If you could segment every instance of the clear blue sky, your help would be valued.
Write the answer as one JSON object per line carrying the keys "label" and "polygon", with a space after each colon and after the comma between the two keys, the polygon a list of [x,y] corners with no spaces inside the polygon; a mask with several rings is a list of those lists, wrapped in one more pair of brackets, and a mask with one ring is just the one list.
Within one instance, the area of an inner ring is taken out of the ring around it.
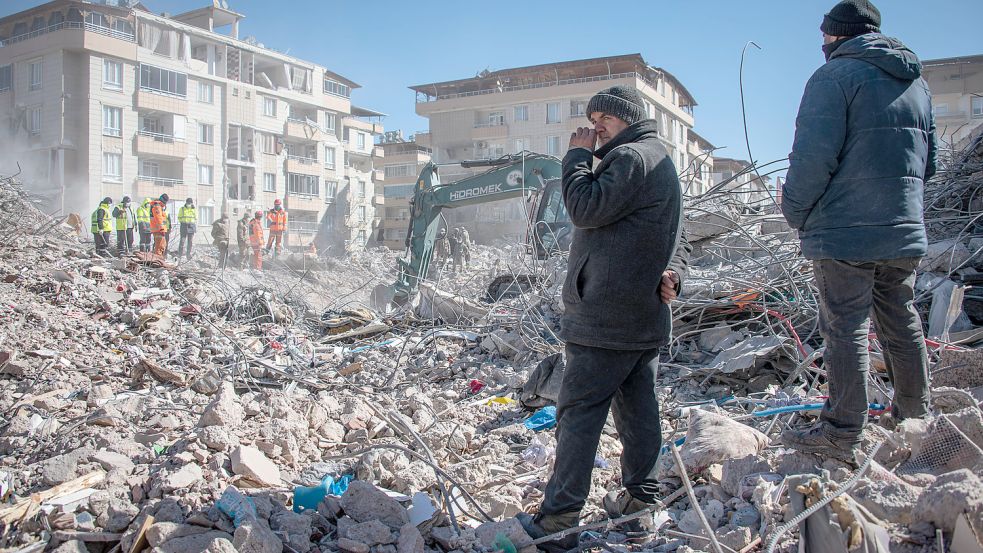
{"label": "clear blue sky", "polygon": [[[268,46],[321,64],[363,85],[353,93],[353,103],[389,114],[384,126],[410,133],[427,128],[426,120],[414,114],[414,94],[406,86],[469,77],[480,71],[627,53],[640,53],[652,65],[665,68],[679,78],[697,99],[696,130],[717,146],[727,146],[719,155],[746,159],[738,83],[740,52],[748,40],[754,40],[763,50],[749,50],[745,68],[745,91],[752,151],[760,163],[786,156],[790,149],[799,99],[807,78],[823,62],[819,26],[823,15],[835,2],[828,0],[651,0],[614,2],[592,1],[499,0],[495,2],[404,0],[228,0],[231,8],[246,15],[239,36],[253,35]],[[879,0],[884,33],[900,38],[923,59],[983,54],[983,3],[979,0]],[[209,4],[211,0],[143,0],[153,11],[177,13]],[[1,0],[0,17],[40,4],[42,0]]]}

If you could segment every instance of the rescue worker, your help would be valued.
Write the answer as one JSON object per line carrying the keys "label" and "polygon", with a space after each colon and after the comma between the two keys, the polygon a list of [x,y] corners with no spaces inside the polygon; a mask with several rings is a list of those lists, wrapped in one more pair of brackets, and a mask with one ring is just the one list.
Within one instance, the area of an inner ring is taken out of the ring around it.
{"label": "rescue worker", "polygon": [[94,238],[95,250],[95,254],[100,257],[109,257],[109,241],[113,226],[110,213],[110,207],[113,202],[112,198],[106,196],[93,213],[91,217],[91,231]]}
{"label": "rescue worker", "polygon": [[472,245],[468,231],[465,227],[460,227],[461,233],[462,252],[464,265],[466,268],[470,262],[471,258],[471,245]]}
{"label": "rescue worker", "polygon": [[248,212],[244,212],[242,218],[238,220],[237,227],[237,242],[239,254],[238,265],[240,269],[246,268],[245,267],[249,242],[249,226],[250,220]]}
{"label": "rescue worker", "polygon": [[266,216],[270,233],[266,247],[266,253],[269,253],[275,242],[275,247],[273,255],[274,259],[278,257],[282,249],[282,243],[283,235],[287,228],[287,213],[282,207],[282,203],[280,199],[275,199],[273,210],[268,212]]}
{"label": "rescue worker", "polygon": [[140,239],[139,246],[139,251],[144,252],[149,252],[151,248],[150,215],[150,204],[152,199],[147,197],[142,204],[136,211],[137,227]]}
{"label": "rescue worker", "polygon": [[456,273],[460,270],[463,270],[463,239],[460,226],[454,229],[454,230],[449,240],[450,244],[450,250],[452,261],[452,271]]}
{"label": "rescue worker", "polygon": [[153,236],[153,253],[162,257],[165,256],[167,247],[168,235],[170,227],[169,217],[166,211],[166,205],[169,200],[169,196],[165,193],[160,196],[157,200],[153,200],[150,205],[150,229]]}
{"label": "rescue worker", "polygon": [[438,232],[435,243],[435,249],[436,269],[441,270],[445,264],[449,254],[449,247],[447,233],[447,228],[441,228]]}
{"label": "rescue worker", "polygon": [[180,208],[178,212],[178,220],[180,227],[180,236],[179,247],[177,253],[177,258],[180,259],[183,254],[186,259],[190,260],[192,251],[193,241],[197,228],[197,214],[193,199],[189,197],[186,201],[185,205]]}
{"label": "rescue worker", "polygon": [[213,223],[211,231],[211,235],[213,239],[213,243],[218,249],[219,254],[218,265],[223,270],[226,268],[229,254],[229,238],[228,217],[223,213],[220,218]]}
{"label": "rescue worker", "polygon": [[131,201],[129,196],[124,196],[120,204],[115,207],[113,211],[113,216],[115,220],[115,226],[117,237],[117,255],[121,256],[132,251],[133,241],[133,234],[136,217],[131,205]]}
{"label": "rescue worker", "polygon": [[262,270],[263,240],[263,211],[256,211],[254,217],[250,222],[249,227],[250,231],[249,236],[253,254],[253,268],[257,270]]}

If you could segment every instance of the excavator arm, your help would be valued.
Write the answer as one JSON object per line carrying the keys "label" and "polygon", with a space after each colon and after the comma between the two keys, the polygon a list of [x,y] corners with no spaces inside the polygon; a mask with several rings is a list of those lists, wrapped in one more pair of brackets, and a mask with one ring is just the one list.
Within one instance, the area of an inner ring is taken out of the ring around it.
{"label": "excavator arm", "polygon": [[[554,157],[539,154],[528,153],[521,155],[514,155],[495,160],[467,161],[459,163],[464,168],[490,167],[486,172],[448,184],[441,184],[437,165],[431,162],[425,166],[417,180],[411,205],[411,212],[406,242],[409,258],[398,260],[399,276],[392,288],[394,304],[406,303],[416,292],[420,282],[427,274],[434,250],[440,214],[443,209],[460,207],[519,197],[542,191],[553,180],[556,187],[561,176],[561,162]],[[551,206],[544,211],[557,212],[562,208],[562,200],[558,194],[546,196],[560,202],[561,206]],[[543,212],[544,208],[537,208],[533,214]]]}

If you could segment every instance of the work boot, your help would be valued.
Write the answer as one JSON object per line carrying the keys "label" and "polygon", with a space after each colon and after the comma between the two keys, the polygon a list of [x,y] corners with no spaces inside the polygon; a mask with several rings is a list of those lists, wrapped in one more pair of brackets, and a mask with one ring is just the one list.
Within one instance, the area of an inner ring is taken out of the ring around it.
{"label": "work boot", "polygon": [[826,424],[818,423],[810,427],[803,429],[789,429],[784,431],[781,436],[783,444],[788,447],[804,453],[816,454],[834,458],[854,466],[858,465],[855,453],[860,444],[859,436],[852,438],[831,438],[825,430]]}
{"label": "work boot", "polygon": [[[579,526],[579,512],[568,513],[552,515],[538,514],[534,517],[526,513],[519,513],[516,518],[525,530],[534,540],[572,528]],[[574,533],[564,537],[539,544],[538,548],[549,553],[564,553],[578,546],[579,533]]]}
{"label": "work boot", "polygon": [[[634,497],[627,490],[611,491],[602,499],[602,505],[610,518],[615,519],[651,508],[654,504],[647,503]],[[622,524],[621,526],[630,533],[636,534],[648,534],[656,531],[652,514],[648,514]]]}

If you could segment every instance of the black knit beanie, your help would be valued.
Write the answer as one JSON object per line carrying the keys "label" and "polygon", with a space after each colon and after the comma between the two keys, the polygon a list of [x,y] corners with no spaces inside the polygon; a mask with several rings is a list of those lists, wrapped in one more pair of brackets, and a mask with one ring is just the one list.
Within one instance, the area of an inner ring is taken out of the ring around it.
{"label": "black knit beanie", "polygon": [[820,30],[827,35],[833,36],[850,37],[870,33],[880,33],[881,15],[878,9],[868,0],[843,0],[836,5],[824,17]]}
{"label": "black knit beanie", "polygon": [[587,105],[586,114],[588,119],[593,112],[600,112],[617,117],[630,125],[646,118],[646,112],[643,99],[638,90],[625,86],[618,85],[602,90],[591,98]]}

